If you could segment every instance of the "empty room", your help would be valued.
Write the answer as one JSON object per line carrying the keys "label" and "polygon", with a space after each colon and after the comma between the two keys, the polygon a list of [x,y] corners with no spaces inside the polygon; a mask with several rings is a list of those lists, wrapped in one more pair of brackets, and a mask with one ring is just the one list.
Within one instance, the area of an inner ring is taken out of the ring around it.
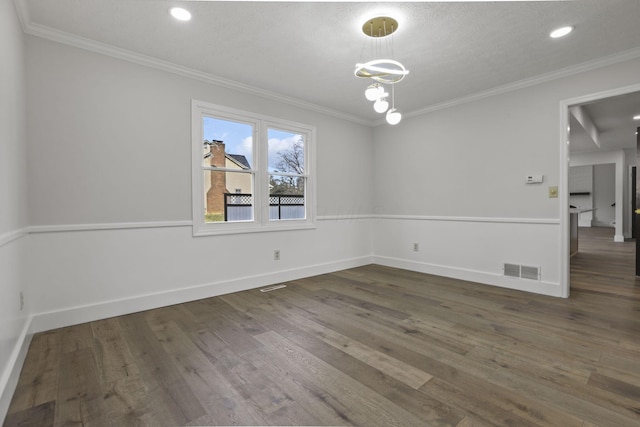
{"label": "empty room", "polygon": [[0,420],[4,426],[207,426],[212,425],[505,426],[640,426],[640,286],[636,243],[638,130],[640,123],[640,4],[637,0],[376,2],[95,0],[7,0],[0,2]]}

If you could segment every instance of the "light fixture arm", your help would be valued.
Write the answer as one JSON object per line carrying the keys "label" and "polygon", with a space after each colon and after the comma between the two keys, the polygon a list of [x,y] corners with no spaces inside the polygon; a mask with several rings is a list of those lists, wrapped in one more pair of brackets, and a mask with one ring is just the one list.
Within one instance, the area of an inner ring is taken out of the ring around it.
{"label": "light fixture arm", "polygon": [[392,107],[392,109],[395,108],[395,87],[393,84],[391,87]]}

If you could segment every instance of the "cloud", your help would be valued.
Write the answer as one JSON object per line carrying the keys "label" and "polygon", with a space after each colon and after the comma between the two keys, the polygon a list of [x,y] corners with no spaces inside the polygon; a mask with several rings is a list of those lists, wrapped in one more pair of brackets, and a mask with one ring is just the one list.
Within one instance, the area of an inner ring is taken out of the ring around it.
{"label": "cloud", "polygon": [[252,155],[253,139],[252,135],[247,137],[243,138],[239,144],[232,148],[232,153],[228,148],[226,152],[230,152],[232,154],[237,154],[244,155],[247,159],[252,167],[254,168]]}
{"label": "cloud", "polygon": [[289,137],[281,139],[277,138],[270,138],[268,141],[268,147],[269,171],[275,170],[275,164],[279,161],[280,157],[278,154],[279,152],[289,150],[293,147],[294,143],[300,139],[300,135],[292,135]]}

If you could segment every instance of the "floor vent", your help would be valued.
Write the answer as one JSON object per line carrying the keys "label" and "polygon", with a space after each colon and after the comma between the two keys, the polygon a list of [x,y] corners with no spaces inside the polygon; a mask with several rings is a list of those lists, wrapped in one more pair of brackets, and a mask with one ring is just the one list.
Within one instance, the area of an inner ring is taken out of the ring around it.
{"label": "floor vent", "polygon": [[260,292],[268,292],[283,288],[284,288],[287,286],[283,284],[279,284],[281,285],[277,285],[261,289],[260,288]]}
{"label": "floor vent", "polygon": [[540,268],[532,266],[526,266],[522,265],[505,263],[503,268],[504,276],[526,279],[533,280],[540,280]]}

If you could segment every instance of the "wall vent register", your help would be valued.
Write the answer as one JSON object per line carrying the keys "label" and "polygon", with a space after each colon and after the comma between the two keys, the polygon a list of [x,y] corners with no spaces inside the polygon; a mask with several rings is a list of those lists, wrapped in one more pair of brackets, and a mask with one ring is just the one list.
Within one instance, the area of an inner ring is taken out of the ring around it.
{"label": "wall vent register", "polygon": [[540,267],[532,266],[527,266],[515,264],[505,263],[503,267],[503,272],[504,276],[511,277],[526,279],[531,280],[540,280]]}

